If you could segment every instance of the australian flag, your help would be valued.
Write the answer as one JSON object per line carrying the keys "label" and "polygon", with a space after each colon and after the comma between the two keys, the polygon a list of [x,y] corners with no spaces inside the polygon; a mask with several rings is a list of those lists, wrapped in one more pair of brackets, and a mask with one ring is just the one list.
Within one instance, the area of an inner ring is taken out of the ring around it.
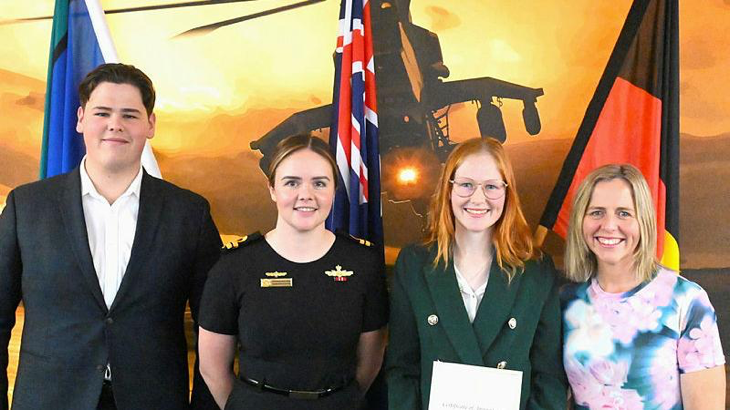
{"label": "australian flag", "polygon": [[[342,183],[337,192],[331,214],[326,223],[330,230],[344,230],[355,236],[369,240],[379,247],[383,256],[383,234],[380,189],[380,162],[378,142],[378,124],[370,4],[370,0],[341,0],[339,26],[335,59],[335,73],[333,103],[333,119],[330,131],[330,145],[335,155]],[[376,410],[387,409],[387,396],[382,370],[366,396],[366,409]]]}
{"label": "australian flag", "polygon": [[336,195],[332,212],[327,221],[327,227],[332,230],[342,229],[355,236],[369,240],[379,246],[383,247],[383,235],[380,190],[380,163],[378,143],[378,124],[370,4],[369,0],[342,0],[339,18],[339,28],[335,58],[335,74],[333,104],[333,123],[330,132],[330,143],[336,158],[342,184]]}

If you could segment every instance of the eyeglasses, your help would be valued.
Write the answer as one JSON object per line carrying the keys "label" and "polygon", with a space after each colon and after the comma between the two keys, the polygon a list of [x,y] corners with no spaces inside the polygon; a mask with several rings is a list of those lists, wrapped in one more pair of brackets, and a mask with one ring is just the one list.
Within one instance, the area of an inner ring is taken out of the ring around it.
{"label": "eyeglasses", "polygon": [[471,197],[480,185],[486,198],[493,200],[502,198],[505,194],[508,184],[500,180],[489,180],[479,183],[473,181],[468,179],[449,180],[449,182],[453,185],[453,192],[457,195],[464,198]]}

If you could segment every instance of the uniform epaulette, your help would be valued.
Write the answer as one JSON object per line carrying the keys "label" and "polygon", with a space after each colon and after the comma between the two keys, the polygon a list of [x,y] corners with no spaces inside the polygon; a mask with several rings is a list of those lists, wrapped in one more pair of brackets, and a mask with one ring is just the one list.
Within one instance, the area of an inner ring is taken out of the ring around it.
{"label": "uniform epaulette", "polygon": [[222,246],[223,251],[231,251],[251,244],[263,238],[262,234],[258,232],[250,234],[225,243],[223,247]]}
{"label": "uniform epaulette", "polygon": [[370,241],[365,239],[359,238],[350,234],[347,232],[338,229],[337,233],[344,237],[345,237],[364,246],[371,247],[375,245]]}

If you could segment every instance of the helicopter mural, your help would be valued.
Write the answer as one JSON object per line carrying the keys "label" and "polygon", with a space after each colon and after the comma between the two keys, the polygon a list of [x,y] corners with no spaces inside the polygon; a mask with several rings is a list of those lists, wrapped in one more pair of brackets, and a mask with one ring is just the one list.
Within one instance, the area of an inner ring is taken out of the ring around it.
{"label": "helicopter mural", "polygon": [[[492,77],[529,87],[544,87],[545,94],[535,99],[543,127],[537,137],[529,137],[521,118],[522,100],[491,98],[505,117],[508,153],[512,159],[528,224],[536,224],[559,172],[560,161],[567,153],[632,2],[531,2],[528,11],[522,2],[450,1],[429,0],[399,1],[368,0],[374,4],[380,105],[379,110],[384,168],[415,183],[408,185],[383,180],[383,201],[387,245],[397,247],[421,240],[420,220],[410,209],[414,202],[392,203],[392,199],[420,196],[417,168],[408,169],[417,159],[439,170],[439,140],[433,125],[435,117],[441,127],[453,143],[479,134],[478,102],[454,103],[433,113],[425,102],[446,99],[445,86],[458,80]],[[292,114],[328,103],[332,95],[331,54],[334,50],[337,0],[322,1],[292,8],[304,0],[241,1],[215,7],[223,1],[154,0],[102,0],[120,56],[149,72],[159,90],[158,131],[152,145],[166,179],[204,195],[211,202],[212,212],[221,232],[238,235],[268,228],[275,219],[259,164],[263,151],[251,151],[248,144],[267,135]],[[688,268],[730,267],[722,239],[727,237],[728,218],[715,212],[728,203],[730,106],[726,102],[730,87],[726,80],[730,62],[725,56],[730,40],[723,29],[707,31],[708,24],[730,29],[726,3],[718,2],[682,9],[682,107],[680,111],[682,155],[682,252]],[[54,0],[0,1],[0,48],[5,56],[0,67],[0,111],[6,113],[0,126],[0,207],[11,189],[37,178],[51,20],[10,24],[8,19],[52,15]],[[412,26],[421,26],[437,34],[450,75],[434,78],[424,55],[430,55],[411,32],[420,31]],[[211,27],[194,31],[203,36],[170,41],[174,37],[204,24],[243,19],[219,30]],[[561,245],[548,237],[547,250],[559,256]],[[257,18],[253,15],[281,6],[289,9]],[[404,58],[422,70],[409,77]],[[330,119],[325,110],[323,129],[314,134],[325,137]],[[151,11],[154,3],[170,3],[169,10]],[[409,104],[395,106],[397,96]],[[420,85],[414,93],[410,78]],[[134,12],[130,6],[148,7]]]}
{"label": "helicopter mural", "polygon": [[[523,103],[522,116],[527,134],[537,135],[542,128],[536,104],[538,98],[544,94],[543,88],[533,88],[489,77],[470,78],[461,80],[447,81],[450,72],[444,60],[438,35],[412,22],[410,11],[410,0],[371,0],[379,114],[381,173],[381,186],[390,201],[413,201],[420,215],[430,194],[430,181],[436,178],[441,164],[456,143],[450,138],[449,115],[453,105],[472,101],[477,105],[476,120],[481,137],[493,137],[505,143],[507,135],[501,109],[502,100],[517,100]],[[332,104],[325,104],[293,114],[250,144],[250,149],[261,152],[260,167],[266,173],[272,152],[278,142],[290,135],[329,128],[332,122]],[[306,0],[258,12],[192,28],[177,34],[176,38],[204,35],[223,27],[324,2],[326,0]],[[165,9],[258,1],[254,0],[202,0],[105,10],[106,14],[141,12]],[[5,24],[51,19],[52,15],[0,22]]]}
{"label": "helicopter mural", "polygon": [[[489,77],[474,78],[454,81],[444,81],[451,74],[444,63],[438,35],[413,23],[410,17],[410,0],[371,0],[379,114],[380,149],[382,169],[381,185],[391,201],[413,200],[417,213],[421,214],[430,192],[428,188],[440,169],[433,165],[442,163],[455,144],[450,138],[448,116],[452,104],[474,101],[478,106],[476,120],[482,137],[493,137],[505,143],[507,135],[500,107],[503,99],[521,100],[523,104],[522,114],[526,130],[531,136],[540,133],[541,124],[536,104],[538,98],[544,94],[542,88],[532,88]],[[332,121],[332,105],[328,104],[295,113],[250,145],[252,149],[260,151],[263,155],[259,165],[266,172],[270,160],[269,156],[278,142],[290,135],[329,127]]]}

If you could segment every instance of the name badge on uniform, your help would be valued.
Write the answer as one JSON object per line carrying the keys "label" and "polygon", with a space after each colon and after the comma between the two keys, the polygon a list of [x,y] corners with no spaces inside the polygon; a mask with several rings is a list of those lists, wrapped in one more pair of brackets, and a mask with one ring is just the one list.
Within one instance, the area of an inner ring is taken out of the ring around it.
{"label": "name badge on uniform", "polygon": [[293,282],[292,278],[283,278],[281,277],[287,275],[287,272],[273,271],[275,272],[267,272],[264,274],[268,277],[260,279],[262,288],[275,287],[293,287]]}
{"label": "name badge on uniform", "polygon": [[347,281],[348,277],[353,275],[354,271],[343,270],[341,265],[337,265],[334,270],[329,270],[325,271],[325,275],[332,277],[337,282],[342,282]]}

